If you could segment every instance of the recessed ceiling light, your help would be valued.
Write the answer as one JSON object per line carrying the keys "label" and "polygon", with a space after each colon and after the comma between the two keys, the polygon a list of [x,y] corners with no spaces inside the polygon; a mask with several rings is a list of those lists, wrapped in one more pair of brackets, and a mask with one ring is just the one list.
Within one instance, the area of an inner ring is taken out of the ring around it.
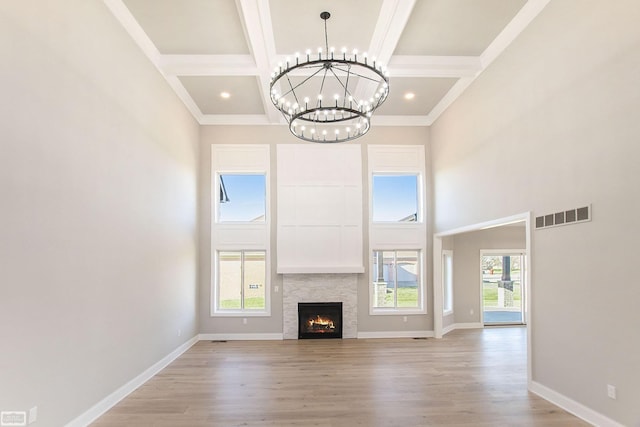
{"label": "recessed ceiling light", "polygon": [[406,94],[405,92],[404,98],[407,100],[411,100],[415,98],[415,94],[411,92],[407,92]]}
{"label": "recessed ceiling light", "polygon": [[229,96],[231,96],[229,92],[221,92],[220,95],[222,98],[227,99],[231,97]]}

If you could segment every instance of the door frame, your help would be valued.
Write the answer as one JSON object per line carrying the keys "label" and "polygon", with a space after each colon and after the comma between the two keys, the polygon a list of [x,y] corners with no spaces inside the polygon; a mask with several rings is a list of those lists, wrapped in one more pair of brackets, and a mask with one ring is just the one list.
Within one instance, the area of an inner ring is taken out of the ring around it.
{"label": "door frame", "polygon": [[442,238],[458,234],[493,228],[525,221],[525,251],[526,267],[527,297],[525,303],[525,322],[527,326],[527,376],[528,388],[531,389],[532,379],[532,359],[531,355],[533,350],[532,335],[533,326],[531,320],[531,303],[534,286],[532,275],[533,266],[531,258],[531,250],[533,213],[529,211],[520,214],[452,229],[440,232],[434,234],[432,251],[433,261],[432,265],[433,271],[433,297],[434,331],[435,338],[443,338],[443,316],[442,266]]}

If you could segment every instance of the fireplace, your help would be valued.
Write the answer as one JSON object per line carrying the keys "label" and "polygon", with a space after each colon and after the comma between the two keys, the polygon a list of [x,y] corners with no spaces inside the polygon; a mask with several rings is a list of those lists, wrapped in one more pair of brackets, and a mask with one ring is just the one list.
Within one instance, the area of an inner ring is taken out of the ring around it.
{"label": "fireplace", "polygon": [[337,338],[342,338],[342,302],[315,302],[313,303],[298,303],[298,339],[314,339]]}

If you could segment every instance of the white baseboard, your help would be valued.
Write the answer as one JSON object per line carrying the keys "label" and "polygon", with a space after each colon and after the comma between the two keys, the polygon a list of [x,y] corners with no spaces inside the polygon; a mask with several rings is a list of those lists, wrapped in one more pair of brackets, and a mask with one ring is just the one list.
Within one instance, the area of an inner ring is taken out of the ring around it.
{"label": "white baseboard", "polygon": [[529,391],[558,406],[587,422],[595,426],[602,427],[624,427],[623,425],[585,406],[537,382],[532,381],[529,386]]}
{"label": "white baseboard", "polygon": [[84,427],[90,424],[147,381],[167,366],[195,344],[199,340],[197,335],[177,348],[159,361],[103,399],[79,416],[67,424],[66,427]]}
{"label": "white baseboard", "polygon": [[254,340],[283,340],[283,333],[266,333],[226,334],[200,333],[198,337],[199,341],[211,341]]}
{"label": "white baseboard", "polygon": [[357,332],[357,339],[383,338],[425,338],[434,337],[434,331],[384,331],[382,332]]}

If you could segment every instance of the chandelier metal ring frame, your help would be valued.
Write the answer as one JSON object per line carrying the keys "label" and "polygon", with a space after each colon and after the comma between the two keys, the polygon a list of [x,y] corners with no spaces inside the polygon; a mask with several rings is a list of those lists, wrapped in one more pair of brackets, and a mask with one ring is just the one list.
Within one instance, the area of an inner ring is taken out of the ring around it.
{"label": "chandelier metal ring frame", "polygon": [[283,115],[289,126],[291,133],[303,140],[319,143],[331,143],[344,142],[358,138],[367,133],[371,127],[370,120],[373,113],[387,98],[389,91],[389,79],[387,70],[376,62],[374,57],[370,64],[366,53],[361,55],[361,61],[358,60],[358,51],[354,49],[349,55],[344,47],[340,53],[336,53],[334,48],[329,48],[327,33],[327,20],[330,16],[329,12],[324,12],[319,16],[324,20],[325,44],[325,54],[320,47],[316,55],[306,50],[306,59],[296,52],[294,61],[287,57],[286,64],[278,64],[271,76],[270,89],[270,97],[273,104]]}

